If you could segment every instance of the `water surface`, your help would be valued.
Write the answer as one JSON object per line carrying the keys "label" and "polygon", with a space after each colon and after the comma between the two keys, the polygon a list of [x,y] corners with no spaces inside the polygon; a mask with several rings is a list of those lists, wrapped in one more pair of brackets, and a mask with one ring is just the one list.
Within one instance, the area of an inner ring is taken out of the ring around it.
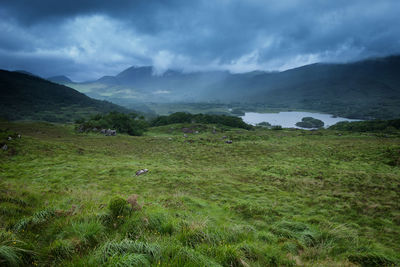
{"label": "water surface", "polygon": [[324,126],[325,128],[333,125],[341,121],[357,121],[359,120],[350,119],[339,117],[333,117],[333,115],[327,114],[307,112],[290,112],[268,113],[262,113],[246,112],[244,116],[241,116],[244,122],[254,125],[258,123],[264,122],[268,122],[272,125],[280,125],[285,128],[301,128],[294,125],[298,122],[304,117],[312,117],[321,120],[326,124]]}

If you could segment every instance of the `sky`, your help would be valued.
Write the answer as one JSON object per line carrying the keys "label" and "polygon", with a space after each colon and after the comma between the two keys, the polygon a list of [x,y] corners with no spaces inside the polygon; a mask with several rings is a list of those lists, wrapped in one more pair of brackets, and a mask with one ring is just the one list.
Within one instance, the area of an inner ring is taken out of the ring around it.
{"label": "sky", "polygon": [[242,0],[68,0],[0,0],[0,69],[29,71],[43,77],[65,75],[76,81],[94,80],[104,75],[115,75],[128,67],[150,65],[154,66],[154,74],[159,75],[169,68],[187,72],[196,71],[228,70],[234,73],[256,70],[274,71],[288,69],[317,62],[348,62],[366,58],[400,54],[400,0]]}

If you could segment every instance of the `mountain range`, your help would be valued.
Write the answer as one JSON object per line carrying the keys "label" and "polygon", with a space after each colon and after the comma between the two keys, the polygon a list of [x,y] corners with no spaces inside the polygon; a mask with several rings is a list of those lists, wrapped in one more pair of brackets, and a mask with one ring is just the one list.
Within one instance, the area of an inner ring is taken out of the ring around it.
{"label": "mountain range", "polygon": [[[391,119],[400,117],[400,55],[342,64],[317,63],[280,72],[257,71],[234,74],[227,71],[184,72],[176,70],[168,70],[160,75],[156,75],[153,66],[131,67],[114,76],[105,76],[93,81],[78,83],[62,75],[44,79],[25,71],[0,71],[0,80],[1,104],[0,115],[13,119],[43,118],[47,120],[56,121],[81,117],[85,114],[115,110],[127,112],[125,108],[113,104],[108,101],[131,108],[149,112],[148,108],[143,103],[151,102],[160,103],[217,103],[234,104],[240,103],[241,107],[249,107],[261,104],[265,107],[284,110],[298,109],[324,112],[343,117],[362,119]],[[99,99],[95,100],[88,97]]]}
{"label": "mountain range", "polygon": [[331,113],[335,115],[361,119],[376,118],[395,118],[400,117],[400,56],[392,56],[383,58],[375,58],[362,61],[342,64],[317,63],[280,72],[271,72],[257,71],[234,74],[227,71],[215,71],[187,73],[175,70],[168,70],[161,75],[156,75],[153,66],[131,67],[114,76],[105,76],[94,81],[75,83],[63,80],[58,81],[62,83],[95,98],[108,100],[123,105],[128,105],[139,102],[204,102],[233,103],[239,102],[247,104],[262,103],[270,107],[286,109],[304,109]]}

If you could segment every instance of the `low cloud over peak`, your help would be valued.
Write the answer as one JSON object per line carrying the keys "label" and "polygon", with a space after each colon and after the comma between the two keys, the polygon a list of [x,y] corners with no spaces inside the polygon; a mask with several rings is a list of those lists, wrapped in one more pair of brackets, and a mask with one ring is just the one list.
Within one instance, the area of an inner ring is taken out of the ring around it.
{"label": "low cloud over peak", "polygon": [[320,61],[343,62],[370,57],[400,53],[400,39],[399,18],[400,2],[396,0],[368,1],[362,0],[345,1],[291,0],[269,2],[258,0],[234,1],[130,1],[126,0],[108,1],[83,0],[77,1],[51,1],[8,0],[0,2],[0,69],[23,69],[46,77],[62,74],[79,81],[97,78],[104,75],[114,75],[131,65],[153,65],[157,75],[171,68],[185,71],[206,70],[229,70],[233,72],[241,72],[255,70],[282,70]]}

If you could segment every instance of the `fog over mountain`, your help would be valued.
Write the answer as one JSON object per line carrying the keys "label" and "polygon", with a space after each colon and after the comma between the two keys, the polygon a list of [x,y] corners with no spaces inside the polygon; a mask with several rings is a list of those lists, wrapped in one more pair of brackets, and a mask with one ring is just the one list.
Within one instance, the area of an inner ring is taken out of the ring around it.
{"label": "fog over mountain", "polygon": [[320,63],[308,65],[280,72],[273,72],[255,71],[244,73],[231,73],[227,71],[207,71],[187,73],[175,70],[168,70],[159,75],[154,75],[155,68],[150,66],[140,67],[131,67],[114,76],[105,76],[93,81],[81,83],[60,82],[97,99],[108,100],[126,106],[143,102],[202,102],[225,103],[259,103],[272,107],[286,109],[303,109],[316,110],[354,118],[395,118],[400,116],[400,56],[391,56],[383,58],[376,58],[345,64],[324,64]]}
{"label": "fog over mountain", "polygon": [[349,62],[372,57],[400,54],[400,36],[399,19],[400,2],[396,0],[371,1],[359,0],[346,1],[288,0],[268,2],[259,0],[243,1],[184,1],[180,0],[162,1],[158,0],[140,1],[121,0],[113,1],[53,1],[5,0],[0,2],[0,69],[23,70],[45,77],[64,75],[75,81],[93,80],[105,75],[116,75],[130,66],[154,66],[153,75],[160,75],[170,68],[184,72],[201,71],[228,71],[240,73],[258,70],[266,71],[285,70],[317,62]]}

